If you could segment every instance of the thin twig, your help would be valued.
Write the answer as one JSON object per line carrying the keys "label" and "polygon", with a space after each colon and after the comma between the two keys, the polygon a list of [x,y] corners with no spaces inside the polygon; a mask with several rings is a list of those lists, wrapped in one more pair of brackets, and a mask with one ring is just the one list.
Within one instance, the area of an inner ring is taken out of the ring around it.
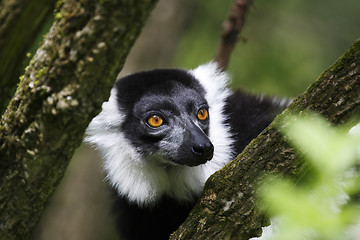
{"label": "thin twig", "polygon": [[230,59],[230,56],[239,38],[238,37],[243,27],[245,21],[245,17],[253,1],[254,0],[235,0],[230,10],[228,17],[223,24],[223,29],[220,42],[216,53],[215,60],[219,66],[222,70],[226,70],[228,63]]}

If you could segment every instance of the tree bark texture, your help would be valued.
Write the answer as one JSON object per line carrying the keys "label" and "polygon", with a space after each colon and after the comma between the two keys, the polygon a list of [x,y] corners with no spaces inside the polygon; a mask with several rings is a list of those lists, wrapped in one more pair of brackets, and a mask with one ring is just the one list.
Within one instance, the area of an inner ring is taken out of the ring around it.
{"label": "tree bark texture", "polygon": [[92,118],[99,112],[101,104],[108,98],[110,90],[116,77],[122,66],[129,51],[151,10],[156,5],[156,0],[105,0],[101,1],[83,0],[66,0],[58,2],[55,17],[55,22],[28,66],[14,96],[1,120],[0,131],[0,239],[30,239],[32,231],[52,193],[62,177],[70,159],[74,151],[81,143],[85,129]]}
{"label": "tree bark texture", "polygon": [[35,1],[17,0],[2,0],[0,3],[0,115],[4,112],[7,104],[10,100],[18,82],[19,82],[19,77],[23,71],[23,63],[26,57],[26,53],[38,35],[39,30],[50,15],[55,6],[56,0],[39,0]]}
{"label": "tree bark texture", "polygon": [[276,174],[287,175],[299,179],[306,168],[300,156],[288,145],[286,139],[278,132],[284,124],[284,117],[294,113],[304,114],[308,111],[318,112],[335,125],[342,125],[360,116],[360,39],[353,43],[351,47],[340,59],[321,75],[317,81],[309,87],[307,91],[294,100],[287,110],[276,118],[271,125],[267,128],[254,140],[248,146],[236,159],[217,172],[207,181],[201,198],[183,225],[172,235],[170,239],[231,239],[244,240],[261,234],[261,226],[265,226],[267,222],[260,209],[255,207],[256,195],[256,187],[263,181],[263,177],[268,174]]}

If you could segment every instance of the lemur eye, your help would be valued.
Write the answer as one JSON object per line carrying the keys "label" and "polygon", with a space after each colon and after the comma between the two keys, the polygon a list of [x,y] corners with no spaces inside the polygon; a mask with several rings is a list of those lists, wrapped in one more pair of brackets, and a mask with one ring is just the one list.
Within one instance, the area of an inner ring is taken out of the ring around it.
{"label": "lemur eye", "polygon": [[197,114],[198,119],[204,121],[202,120],[206,120],[208,117],[208,111],[204,108],[203,108],[199,110]]}
{"label": "lemur eye", "polygon": [[163,124],[163,120],[160,116],[156,115],[154,115],[147,119],[148,124],[152,127],[159,127]]}

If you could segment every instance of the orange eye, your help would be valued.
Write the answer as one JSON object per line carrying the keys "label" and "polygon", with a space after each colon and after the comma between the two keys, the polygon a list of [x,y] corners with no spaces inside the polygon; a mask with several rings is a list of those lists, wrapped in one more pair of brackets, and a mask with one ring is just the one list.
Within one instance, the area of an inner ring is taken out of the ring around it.
{"label": "orange eye", "polygon": [[154,115],[150,117],[147,121],[150,126],[155,127],[160,127],[163,123],[163,119],[161,117],[157,115]]}
{"label": "orange eye", "polygon": [[203,108],[199,110],[197,114],[198,119],[204,121],[202,120],[206,120],[208,117],[208,111],[205,109]]}

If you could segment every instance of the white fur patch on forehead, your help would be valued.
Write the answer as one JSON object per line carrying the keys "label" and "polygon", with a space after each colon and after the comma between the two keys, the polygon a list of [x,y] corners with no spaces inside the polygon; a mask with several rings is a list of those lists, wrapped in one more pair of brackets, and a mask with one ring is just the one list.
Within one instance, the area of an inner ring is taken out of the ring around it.
{"label": "white fur patch on forehead", "polygon": [[227,98],[231,93],[227,86],[229,82],[229,78],[227,74],[221,71],[215,62],[210,62],[200,66],[193,70],[189,71],[199,82],[205,90],[205,99],[207,100],[209,107],[210,122],[209,129],[209,138],[214,146],[214,156],[212,160],[203,165],[197,166],[202,168],[205,180],[212,174],[234,158],[235,154],[232,149],[233,142],[232,135],[230,128],[225,122],[228,116],[223,113]]}

